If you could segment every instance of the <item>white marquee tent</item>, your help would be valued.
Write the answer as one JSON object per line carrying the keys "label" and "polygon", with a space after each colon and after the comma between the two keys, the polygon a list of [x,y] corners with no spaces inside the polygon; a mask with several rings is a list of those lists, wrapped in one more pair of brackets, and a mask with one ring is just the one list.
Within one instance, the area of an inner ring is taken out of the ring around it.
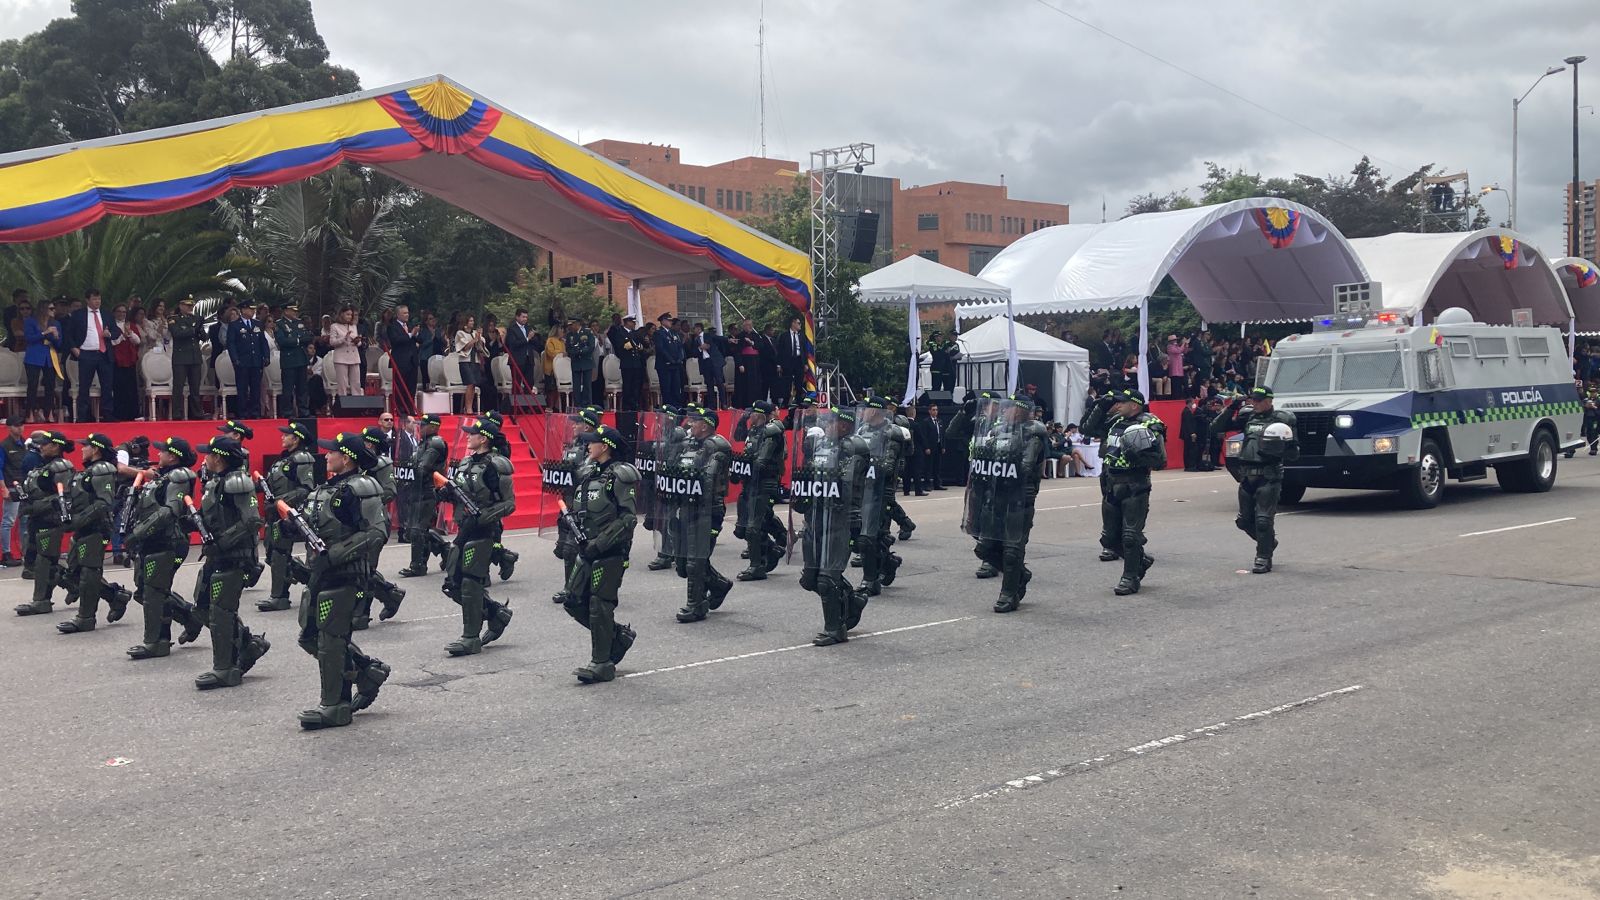
{"label": "white marquee tent", "polygon": [[[1046,361],[1054,363],[1052,419],[1061,422],[1081,422],[1089,384],[1089,354],[1087,350],[1006,318],[993,318],[959,335],[963,363],[1004,363],[1011,352],[1009,342],[1015,340],[1015,359],[1023,361]],[[1009,365],[1014,379],[1018,366],[1014,359]]]}
{"label": "white marquee tent", "polygon": [[[1012,294],[1007,288],[916,255],[864,275],[855,289],[862,303],[881,305],[906,305],[909,310],[910,363],[904,403],[913,403],[917,392],[921,335],[918,302],[985,302],[997,304],[1008,323],[1011,317],[1006,313]],[[1007,328],[1008,341],[1001,346],[1010,361],[1008,392],[1015,392],[1018,365],[1015,352],[1015,336]]]}
{"label": "white marquee tent", "polygon": [[[1251,323],[1307,321],[1331,310],[1334,284],[1367,281],[1366,271],[1344,237],[1315,210],[1276,198],[1252,198],[1209,206],[1137,215],[1106,224],[1058,226],[1029,234],[1000,252],[979,275],[1012,290],[1012,310],[1016,315],[1105,311],[1138,307],[1141,312],[1141,358],[1148,353],[1148,299],[1170,274],[1205,321]],[[992,316],[1005,311],[1001,304],[987,303],[957,308],[958,318]],[[1148,391],[1147,377],[1141,374],[1141,388]]]}
{"label": "white marquee tent", "polygon": [[1574,257],[1555,259],[1552,264],[1562,283],[1573,311],[1575,333],[1587,335],[1600,334],[1600,267],[1590,260]]}
{"label": "white marquee tent", "polygon": [[1493,324],[1511,324],[1513,309],[1531,308],[1535,323],[1568,327],[1574,313],[1558,276],[1537,248],[1515,232],[1497,227],[1466,233],[1401,233],[1351,240],[1373,280],[1381,284],[1383,306],[1411,317],[1415,324],[1425,324],[1444,310],[1456,306],[1470,311],[1477,321]]}

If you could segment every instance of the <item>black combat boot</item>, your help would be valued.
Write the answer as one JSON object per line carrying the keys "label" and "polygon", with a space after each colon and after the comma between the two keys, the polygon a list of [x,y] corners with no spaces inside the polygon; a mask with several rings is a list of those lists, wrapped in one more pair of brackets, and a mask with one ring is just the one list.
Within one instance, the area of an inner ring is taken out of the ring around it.
{"label": "black combat boot", "polygon": [[1098,556],[1098,560],[1102,562],[1118,561],[1122,558],[1122,554],[1118,551],[1108,548],[1103,548]]}
{"label": "black combat boot", "polygon": [[574,670],[574,674],[581,683],[588,684],[613,681],[617,675],[614,663],[607,661],[602,663],[593,662]]}
{"label": "black combat boot", "polygon": [[516,564],[520,558],[519,554],[503,547],[501,549],[501,557],[499,565],[499,577],[501,581],[506,581],[511,578]]}
{"label": "black combat boot", "polygon": [[114,623],[122,619],[134,598],[129,590],[117,584],[109,583],[104,586],[107,597],[108,610],[107,615],[107,623]]}
{"label": "black combat boot", "polygon": [[983,561],[975,573],[975,577],[979,579],[985,579],[997,577],[999,573],[997,570],[990,562]]}
{"label": "black combat boot", "polygon": [[680,623],[692,623],[704,620],[708,614],[708,602],[703,595],[688,602],[676,614],[675,618]]}
{"label": "black combat boot", "polygon": [[1255,557],[1251,571],[1252,574],[1265,574],[1272,572],[1272,561],[1270,557]]}
{"label": "black combat boot", "polygon": [[900,529],[898,535],[898,540],[905,541],[910,539],[917,526],[913,523],[909,523]]}
{"label": "black combat boot", "polygon": [[355,680],[355,691],[350,708],[353,713],[369,708],[375,701],[380,689],[391,673],[391,667],[377,660],[373,660],[359,671]]}
{"label": "black combat boot", "polygon": [[497,640],[503,635],[513,616],[513,612],[508,606],[485,598],[485,619],[486,627],[482,639],[482,645],[487,645]]}
{"label": "black combat boot", "polygon": [[638,633],[629,625],[616,625],[611,647],[610,660],[613,665],[619,665],[636,640]]}
{"label": "black combat boot", "polygon": [[658,571],[671,568],[674,564],[673,558],[665,555],[659,554],[647,565],[647,569],[653,571]]}
{"label": "black combat boot", "polygon": [[57,628],[60,633],[65,634],[81,633],[95,630],[97,624],[95,619],[76,616],[69,620],[58,623]]}

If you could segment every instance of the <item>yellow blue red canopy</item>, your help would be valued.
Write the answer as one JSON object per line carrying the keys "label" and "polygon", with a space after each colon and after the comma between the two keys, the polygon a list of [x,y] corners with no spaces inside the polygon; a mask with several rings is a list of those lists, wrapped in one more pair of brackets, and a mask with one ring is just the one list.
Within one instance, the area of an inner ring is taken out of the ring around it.
{"label": "yellow blue red canopy", "polygon": [[441,75],[403,85],[206,122],[0,156],[0,244],[35,241],[79,230],[107,215],[154,215],[205,202],[235,187],[269,187],[292,182],[348,162],[370,166],[484,218],[529,241],[648,285],[704,281],[717,271],[749,284],[773,288],[806,317],[806,340],[813,341],[809,256],[509,113]]}

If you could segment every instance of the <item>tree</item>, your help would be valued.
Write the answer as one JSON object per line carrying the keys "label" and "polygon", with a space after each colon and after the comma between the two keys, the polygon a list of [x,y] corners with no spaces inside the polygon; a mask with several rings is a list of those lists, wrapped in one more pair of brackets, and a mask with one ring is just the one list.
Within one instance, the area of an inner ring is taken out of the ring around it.
{"label": "tree", "polygon": [[[548,269],[521,269],[507,290],[492,297],[483,306],[485,311],[496,315],[502,324],[510,321],[517,309],[526,309],[534,322],[544,322],[553,304],[561,310],[563,318],[569,321],[599,321],[604,328],[609,325],[611,316],[622,311],[615,303],[595,291],[592,285],[582,282],[571,287],[562,287],[552,280]],[[475,311],[472,306],[459,311]]]}
{"label": "tree", "polygon": [[1124,217],[1145,213],[1171,211],[1169,210],[1191,208],[1197,205],[1185,192],[1176,191],[1166,194],[1149,193],[1136,196],[1130,200],[1124,213]]}
{"label": "tree", "polygon": [[401,190],[400,233],[412,257],[407,269],[410,276],[413,302],[420,308],[432,309],[445,318],[452,312],[478,309],[487,300],[524,280],[523,270],[538,268],[541,252],[539,248],[478,217],[430,195],[405,188]]}
{"label": "tree", "polygon": [[354,72],[329,64],[326,46],[316,30],[309,0],[74,0],[72,16],[51,21],[44,29],[22,39],[0,42],[0,152],[95,138],[337,95],[360,88]]}
{"label": "tree", "polygon": [[250,214],[230,201],[218,201],[219,215],[236,234],[238,251],[260,263],[244,282],[252,298],[275,303],[297,301],[308,318],[334,313],[345,306],[352,306],[365,317],[397,305],[410,288],[404,269],[410,253],[400,237],[396,213],[399,197],[393,182],[353,167],[342,167],[268,192]]}
{"label": "tree", "polygon": [[200,297],[229,295],[238,292],[240,278],[252,278],[258,273],[258,263],[232,253],[233,234],[216,226],[207,210],[198,208],[147,218],[109,217],[85,229],[53,239],[31,243],[0,246],[0,282],[7,290],[21,286],[40,298],[60,296],[81,297],[88,287],[98,287],[109,301],[116,302],[132,296],[173,298],[189,295]]}

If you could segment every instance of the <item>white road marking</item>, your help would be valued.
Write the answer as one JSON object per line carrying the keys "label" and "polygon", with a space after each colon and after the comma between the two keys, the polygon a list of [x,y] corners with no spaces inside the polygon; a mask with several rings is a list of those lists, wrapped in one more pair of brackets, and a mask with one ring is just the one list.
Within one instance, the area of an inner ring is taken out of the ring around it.
{"label": "white road marking", "polygon": [[1478,536],[1501,533],[1516,530],[1574,521],[1577,517],[1566,517],[1557,519],[1500,528],[1457,535],[1460,538]]}
{"label": "white road marking", "polygon": [[939,809],[950,810],[979,801],[998,797],[1044,784],[1074,774],[1156,752],[1173,746],[1213,735],[1234,727],[1251,724],[1333,698],[1361,691],[1364,686],[1358,684],[1326,692],[1165,737],[1012,780],[990,789],[962,798],[938,804]]}
{"label": "white road marking", "polygon": [[[633,678],[690,669],[804,649],[813,648],[813,643],[808,643],[729,656],[679,665],[659,668],[625,674],[621,678]],[[852,634],[849,639],[855,640],[916,630],[965,621],[976,618],[974,615],[955,618],[862,634]]]}

